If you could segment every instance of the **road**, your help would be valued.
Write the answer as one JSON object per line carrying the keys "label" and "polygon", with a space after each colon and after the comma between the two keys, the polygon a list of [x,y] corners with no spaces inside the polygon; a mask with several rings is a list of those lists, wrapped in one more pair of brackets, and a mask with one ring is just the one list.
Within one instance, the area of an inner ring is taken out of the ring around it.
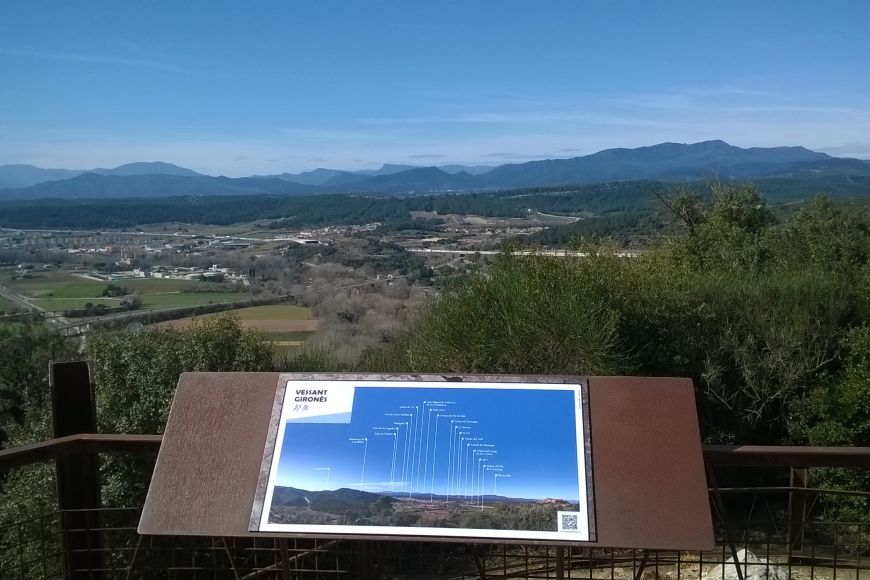
{"label": "road", "polygon": [[[518,250],[510,253],[516,256],[539,256],[562,257],[589,257],[589,253],[585,252],[566,250]],[[459,250],[436,248],[407,248],[408,251],[416,253],[457,254],[464,255],[495,255],[502,254],[503,250]],[[619,251],[612,254],[617,257],[631,258],[638,257],[641,253],[634,251]]]}
{"label": "road", "polygon": [[25,298],[13,292],[4,286],[0,286],[0,296],[10,301],[18,308],[26,310],[34,310],[40,312],[44,312],[46,310],[32,303]]}

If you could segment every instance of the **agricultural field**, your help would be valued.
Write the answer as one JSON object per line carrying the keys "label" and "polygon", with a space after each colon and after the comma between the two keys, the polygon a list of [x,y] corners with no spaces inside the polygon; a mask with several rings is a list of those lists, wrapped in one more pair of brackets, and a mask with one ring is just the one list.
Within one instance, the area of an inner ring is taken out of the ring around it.
{"label": "agricultural field", "polygon": [[1,296],[0,297],[0,312],[6,312],[11,311],[14,307],[14,305],[10,302]]}
{"label": "agricultural field", "polygon": [[[242,328],[253,329],[267,333],[276,347],[279,354],[286,354],[302,346],[306,340],[318,329],[318,321],[312,317],[310,309],[299,306],[287,304],[277,304],[236,309],[231,312],[239,318]],[[163,322],[158,326],[174,328],[184,328],[193,324],[195,320],[200,320],[217,316],[226,315],[226,312],[208,314]]]}
{"label": "agricultural field", "polygon": [[139,295],[142,300],[142,308],[155,310],[178,307],[244,300],[251,296],[245,291],[212,291],[217,290],[234,290],[231,285],[182,280],[173,280],[149,278],[117,280],[110,282],[90,279],[64,272],[40,272],[29,275],[32,277],[14,279],[8,276],[0,279],[0,284],[32,301],[36,305],[47,310],[58,311],[82,308],[88,303],[104,304],[108,307],[119,305],[123,297],[103,297],[102,292],[110,284],[127,288],[129,293]]}
{"label": "agricultural field", "polygon": [[216,303],[235,302],[249,299],[250,295],[245,292],[176,292],[142,294],[143,303],[142,308],[156,310],[170,308],[193,306]]}
{"label": "agricultural field", "polygon": [[[278,304],[243,308],[231,311],[239,318],[243,328],[254,329],[264,331],[286,340],[298,340],[298,333],[309,333],[317,330],[317,320],[313,318],[310,309],[299,306],[287,304]],[[211,313],[198,316],[168,321],[160,323],[161,326],[180,328],[187,327],[197,320],[224,315],[226,313]]]}

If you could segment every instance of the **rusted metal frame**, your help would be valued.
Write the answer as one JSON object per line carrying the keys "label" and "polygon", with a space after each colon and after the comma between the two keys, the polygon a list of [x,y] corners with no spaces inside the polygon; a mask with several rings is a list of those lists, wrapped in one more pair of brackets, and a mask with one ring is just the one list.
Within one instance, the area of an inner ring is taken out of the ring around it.
{"label": "rusted metal frame", "polygon": [[478,572],[479,580],[486,580],[486,567],[485,560],[487,547],[479,544],[467,544],[468,548],[472,555],[475,566]]}
{"label": "rusted metal frame", "polygon": [[728,525],[728,521],[724,504],[722,497],[718,490],[718,486],[713,467],[710,463],[705,463],[705,469],[707,476],[708,484],[712,491],[709,495],[712,506],[714,510],[723,524],[723,530],[726,542],[730,549],[733,561],[737,574],[739,580],[744,580],[743,570],[741,570],[736,545],[732,537],[730,529]]}
{"label": "rusted metal frame", "polygon": [[130,562],[125,575],[125,580],[130,580],[135,564],[138,555],[143,541],[145,537],[140,535],[137,540]]}
{"label": "rusted metal frame", "polygon": [[372,560],[371,556],[372,550],[372,541],[360,541],[354,543],[352,566],[354,574],[353,578],[359,578],[359,580],[371,580],[372,576]]}
{"label": "rusted metal frame", "polygon": [[809,473],[807,468],[790,468],[790,485],[793,489],[789,493],[789,528],[788,533],[789,555],[790,560],[797,553],[802,553],[805,523],[807,518],[807,490],[809,482]]}
{"label": "rusted metal frame", "polygon": [[[649,556],[649,550],[642,550],[642,557],[634,575],[634,580],[641,580],[643,573],[648,562]],[[633,562],[634,564],[634,557]]]}
{"label": "rusted metal frame", "polygon": [[287,539],[281,537],[278,542],[281,560],[281,575],[283,580],[292,580],[292,572],[290,568],[290,559],[287,544]]}
{"label": "rusted metal frame", "polygon": [[[845,467],[870,468],[870,447],[809,447],[704,445],[703,449],[705,463],[717,466],[775,466],[802,468],[815,467]],[[106,434],[82,433],[18,446],[13,448],[0,450],[0,470],[38,462],[83,452],[112,453],[156,453],[159,449],[163,435]]]}
{"label": "rusted metal frame", "polygon": [[[757,487],[736,487],[720,488],[716,491],[721,494],[770,493],[783,493],[790,492],[821,495],[845,495],[859,497],[870,497],[870,492],[866,491],[841,490],[837,489],[817,488],[795,486],[761,486]],[[708,490],[712,492],[712,489]]]}
{"label": "rusted metal frame", "polygon": [[565,576],[565,547],[561,546],[557,546],[555,549],[555,570],[556,580],[564,580]]}
{"label": "rusted metal frame", "polygon": [[[72,580],[82,578],[102,578],[103,554],[100,526],[101,490],[99,476],[98,456],[94,453],[84,451],[74,455],[67,455],[55,458],[57,501],[65,578]],[[49,380],[52,416],[52,434],[56,437],[95,432],[97,423],[94,390],[87,363],[82,361],[70,362],[54,362],[49,365]]]}
{"label": "rusted metal frame", "polygon": [[89,433],[82,433],[55,438],[35,443],[31,443],[7,449],[0,450],[0,471],[29,464],[80,454],[95,453],[156,453],[159,449],[162,439],[162,435],[97,434]]}
{"label": "rusted metal frame", "polygon": [[718,466],[792,467],[797,468],[822,467],[847,467],[870,468],[870,447],[829,447],[795,446],[706,445],[703,447],[705,463]]}
{"label": "rusted metal frame", "polygon": [[220,539],[225,553],[228,559],[235,580],[241,580],[240,574],[237,568],[231,551],[225,537],[221,537]]}

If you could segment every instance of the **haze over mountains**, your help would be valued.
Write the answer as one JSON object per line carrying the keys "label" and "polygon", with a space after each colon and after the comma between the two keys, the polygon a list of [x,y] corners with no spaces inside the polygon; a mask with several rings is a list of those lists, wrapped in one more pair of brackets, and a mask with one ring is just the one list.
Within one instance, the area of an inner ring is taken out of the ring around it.
{"label": "haze over mountains", "polygon": [[610,149],[586,156],[563,159],[551,159],[491,167],[452,165],[425,167],[387,164],[377,170],[349,171],[319,168],[308,172],[237,178],[207,176],[170,163],[156,162],[127,164],[111,169],[75,170],[43,169],[29,165],[0,165],[0,199],[30,199],[49,198],[70,199],[264,194],[303,195],[326,193],[354,193],[396,195],[555,186],[634,180],[654,180],[670,182],[705,179],[717,176],[722,179],[807,178],[830,176],[870,175],[870,161],[835,157],[800,147],[740,148],[715,140],[691,144],[666,143],[632,149]]}

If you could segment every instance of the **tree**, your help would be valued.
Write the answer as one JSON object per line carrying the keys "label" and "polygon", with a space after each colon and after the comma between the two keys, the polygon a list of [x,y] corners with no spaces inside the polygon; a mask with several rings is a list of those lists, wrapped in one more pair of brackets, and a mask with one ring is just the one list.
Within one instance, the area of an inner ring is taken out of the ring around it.
{"label": "tree", "polygon": [[106,297],[117,297],[127,295],[128,291],[127,287],[113,284],[108,284],[101,293],[101,296]]}
{"label": "tree", "polygon": [[[75,356],[75,344],[40,324],[0,324],[0,444],[12,446],[50,439],[50,426],[48,371],[50,362],[68,359]],[[16,526],[19,522],[33,520],[53,512],[54,470],[49,464],[39,463],[5,473],[0,480],[0,546],[20,545],[21,555],[11,550],[0,550],[0,558],[10,557],[16,559],[16,565],[23,560],[41,564],[45,552],[37,553],[39,545],[49,546],[58,540],[47,526],[33,526],[29,532],[35,534],[30,543],[25,543],[27,539]],[[34,576],[46,573],[40,565]],[[8,569],[5,562],[0,559],[0,569]]]}
{"label": "tree", "polygon": [[866,222],[837,208],[826,195],[820,194],[804,207],[786,224],[776,248],[782,260],[795,265],[813,264],[839,274],[854,276],[867,261],[870,250],[870,229]]}
{"label": "tree", "polygon": [[422,372],[476,372],[566,374],[610,374],[623,369],[626,361],[617,348],[618,314],[610,306],[607,279],[619,269],[611,257],[589,258],[586,268],[574,260],[553,259],[536,256],[523,258],[505,254],[499,257],[485,276],[475,277],[462,287],[446,293],[424,315],[407,340],[394,351],[394,358],[380,358],[380,364],[389,364],[395,370]]}
{"label": "tree", "polygon": [[[184,330],[148,328],[141,332],[122,331],[89,335],[85,354],[91,360],[97,402],[100,431],[110,433],[160,433],[163,429],[179,375],[185,371],[260,371],[273,369],[273,346],[263,335],[242,329],[233,316],[219,316]],[[0,350],[3,365],[0,369],[7,391],[16,391],[18,406],[25,412],[12,439],[16,443],[47,439],[50,414],[46,380],[48,359],[73,354],[59,336],[43,328],[32,328],[2,343],[10,348]],[[52,511],[53,471],[43,463],[11,472],[0,490],[0,542],[23,541],[19,538],[3,538],[2,533],[16,534],[15,523],[43,516]],[[104,503],[115,506],[140,505],[144,499],[154,459],[130,457],[106,457],[101,463]],[[40,540],[50,547],[58,538],[50,536]],[[0,337],[8,336],[9,331],[0,326]],[[41,544],[34,540],[34,550]],[[33,562],[41,561],[34,555]]]}
{"label": "tree", "polygon": [[[798,406],[793,410],[792,425],[793,434],[797,440],[813,445],[830,446],[870,446],[870,326],[863,326],[850,332],[844,342],[847,350],[843,374],[823,381],[807,393]],[[870,473],[866,470],[825,469],[813,471],[820,487],[851,490],[870,490]],[[837,521],[870,522],[870,498],[841,496],[830,501],[837,514]]]}
{"label": "tree", "polygon": [[50,361],[70,359],[75,355],[75,344],[41,324],[0,324],[0,446],[10,435],[14,444],[36,441],[49,436],[47,428],[48,418],[45,414],[49,402],[48,367]]}
{"label": "tree", "polygon": [[674,199],[666,204],[680,221],[687,223],[688,234],[674,237],[669,244],[672,257],[686,262],[693,267],[708,267],[731,270],[750,268],[757,270],[766,266],[770,253],[768,239],[775,221],[756,187],[751,184],[725,184],[718,182],[711,186],[713,202],[708,208],[702,206],[698,196],[688,193],[678,194]]}

